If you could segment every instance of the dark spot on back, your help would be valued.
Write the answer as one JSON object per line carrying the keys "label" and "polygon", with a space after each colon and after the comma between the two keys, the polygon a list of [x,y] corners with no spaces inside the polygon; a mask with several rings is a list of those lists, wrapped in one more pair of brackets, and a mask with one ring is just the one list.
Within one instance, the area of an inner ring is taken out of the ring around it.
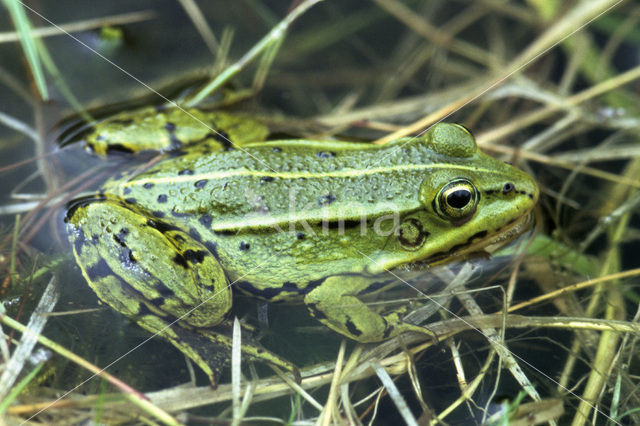
{"label": "dark spot on back", "polygon": [[143,184],[143,188],[145,189],[149,189],[153,188],[154,184],[151,182],[147,182]]}
{"label": "dark spot on back", "polygon": [[165,213],[162,211],[153,211],[152,214],[154,217],[161,218],[165,217]]}
{"label": "dark spot on back", "polygon": [[172,210],[171,213],[172,216],[179,218],[183,218],[191,216],[187,213],[178,212],[174,210]]}
{"label": "dark spot on back", "polygon": [[282,149],[279,147],[273,147],[272,150],[274,153],[278,153],[282,152]]}
{"label": "dark spot on back", "polygon": [[245,250],[249,250],[250,246],[250,244],[243,241],[241,241],[239,245],[240,250],[247,251]]}
{"label": "dark spot on back", "polygon": [[183,169],[178,172],[178,175],[193,175],[194,173],[194,171],[190,169]]}
{"label": "dark spot on back", "polygon": [[263,183],[272,182],[274,179],[274,177],[268,176],[264,176],[260,178],[260,182],[261,184]]}
{"label": "dark spot on back", "polygon": [[159,196],[158,194],[157,201],[159,203],[166,203],[168,199],[168,196],[165,194],[160,194]]}
{"label": "dark spot on back", "polygon": [[129,204],[136,204],[137,202],[136,198],[125,198],[124,201]]}
{"label": "dark spot on back", "polygon": [[176,127],[176,125],[175,124],[171,122],[167,122],[164,127],[167,131],[172,132],[174,132]]}
{"label": "dark spot on back", "polygon": [[207,183],[207,179],[203,179],[195,182],[194,186],[199,189],[204,187]]}
{"label": "dark spot on back", "polygon": [[331,194],[327,194],[320,197],[319,196],[318,203],[320,205],[328,205],[335,201],[336,200],[335,196]]}
{"label": "dark spot on back", "polygon": [[335,156],[336,154],[335,152],[327,151],[320,151],[316,153],[316,156],[320,158],[330,158]]}
{"label": "dark spot on back", "polygon": [[123,189],[123,194],[126,195],[130,194],[132,191],[131,187],[128,186]]}
{"label": "dark spot on back", "polygon": [[299,240],[303,240],[306,236],[307,235],[302,232],[299,232],[296,234],[296,238]]}

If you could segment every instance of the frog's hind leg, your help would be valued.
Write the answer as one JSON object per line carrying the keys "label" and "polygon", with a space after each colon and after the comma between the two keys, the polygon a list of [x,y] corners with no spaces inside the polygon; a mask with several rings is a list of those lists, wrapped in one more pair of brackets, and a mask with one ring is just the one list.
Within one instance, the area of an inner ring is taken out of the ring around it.
{"label": "frog's hind leg", "polygon": [[[141,209],[117,199],[103,197],[81,200],[73,204],[67,214],[67,224],[75,258],[89,284],[99,297],[115,309],[131,318],[144,328],[167,339],[200,367],[215,385],[216,372],[222,365],[221,359],[226,359],[224,348],[231,347],[231,339],[208,329],[223,322],[232,307],[232,294],[223,271],[213,254],[202,244],[177,227],[167,224],[156,218],[151,218]],[[298,378],[299,374],[295,366],[254,344],[243,342],[243,349],[246,354],[290,371]]]}
{"label": "frog's hind leg", "polygon": [[[228,365],[230,359],[229,355],[233,340],[229,335],[231,334],[231,325],[229,320],[216,327],[216,331],[208,329],[190,329],[166,322],[170,319],[153,316],[148,321],[140,322],[141,326],[151,332],[160,335],[171,342],[174,346],[199,366],[208,377],[213,388],[217,385],[217,378],[225,365]],[[243,339],[241,343],[243,354],[257,360],[285,370],[294,376],[297,383],[301,381],[300,373],[296,366],[248,339]],[[218,332],[220,328],[224,333]]]}
{"label": "frog's hind leg", "polygon": [[223,271],[215,257],[207,248],[180,229],[148,217],[144,212],[117,199],[101,198],[75,203],[67,213],[67,224],[75,258],[89,284],[99,297],[115,309],[133,319],[141,326],[168,339],[201,367],[213,380],[213,371],[206,359],[209,354],[201,354],[199,349],[192,349],[175,334],[176,327],[167,328],[166,324],[175,323],[189,327],[213,327],[222,321],[231,309],[232,295]]}

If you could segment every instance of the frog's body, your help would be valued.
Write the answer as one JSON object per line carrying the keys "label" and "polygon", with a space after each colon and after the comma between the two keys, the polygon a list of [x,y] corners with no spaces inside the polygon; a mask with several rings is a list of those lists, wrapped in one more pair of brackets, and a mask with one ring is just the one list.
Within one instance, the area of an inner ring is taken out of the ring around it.
{"label": "frog's body", "polygon": [[[357,299],[357,295],[381,289],[395,280],[385,270],[416,262],[435,264],[479,249],[503,237],[522,232],[539,194],[536,185],[528,175],[480,152],[469,132],[456,124],[437,124],[421,137],[399,140],[383,146],[350,142],[287,140],[248,143],[237,149],[217,149],[200,137],[207,146],[169,137],[176,150],[145,170],[138,169],[105,183],[96,196],[80,199],[71,205],[67,215],[75,255],[87,280],[101,298],[154,332],[177,317],[185,329],[207,329],[223,321],[231,308],[232,288],[269,301],[305,302],[313,316],[336,331],[362,342],[380,341],[406,331],[430,331],[401,321],[401,311],[378,313]],[[165,336],[207,370],[206,360],[180,338],[179,331],[171,336]],[[171,121],[164,131],[176,134],[181,126]]]}

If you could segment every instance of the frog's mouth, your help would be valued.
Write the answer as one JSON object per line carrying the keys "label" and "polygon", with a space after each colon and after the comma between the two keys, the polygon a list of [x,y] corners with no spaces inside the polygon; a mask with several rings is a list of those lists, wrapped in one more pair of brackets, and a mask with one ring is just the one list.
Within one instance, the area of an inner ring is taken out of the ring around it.
{"label": "frog's mouth", "polygon": [[429,267],[462,259],[466,257],[472,257],[476,254],[481,255],[491,254],[513,241],[528,231],[533,231],[535,222],[535,216],[533,210],[512,222],[496,230],[487,236],[481,239],[474,240],[470,243],[454,249],[448,252],[438,254],[431,257],[397,267],[404,270],[414,270],[425,269]]}

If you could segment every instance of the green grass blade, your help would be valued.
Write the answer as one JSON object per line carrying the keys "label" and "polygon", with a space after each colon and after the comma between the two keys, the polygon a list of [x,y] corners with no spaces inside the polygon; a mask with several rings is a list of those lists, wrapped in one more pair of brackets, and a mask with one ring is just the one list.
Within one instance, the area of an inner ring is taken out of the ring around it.
{"label": "green grass blade", "polygon": [[18,0],[3,0],[4,3],[8,10],[15,27],[20,36],[20,41],[26,58],[37,86],[42,100],[48,100],[48,92],[44,75],[35,40],[31,35],[31,25],[29,21],[22,5]]}

